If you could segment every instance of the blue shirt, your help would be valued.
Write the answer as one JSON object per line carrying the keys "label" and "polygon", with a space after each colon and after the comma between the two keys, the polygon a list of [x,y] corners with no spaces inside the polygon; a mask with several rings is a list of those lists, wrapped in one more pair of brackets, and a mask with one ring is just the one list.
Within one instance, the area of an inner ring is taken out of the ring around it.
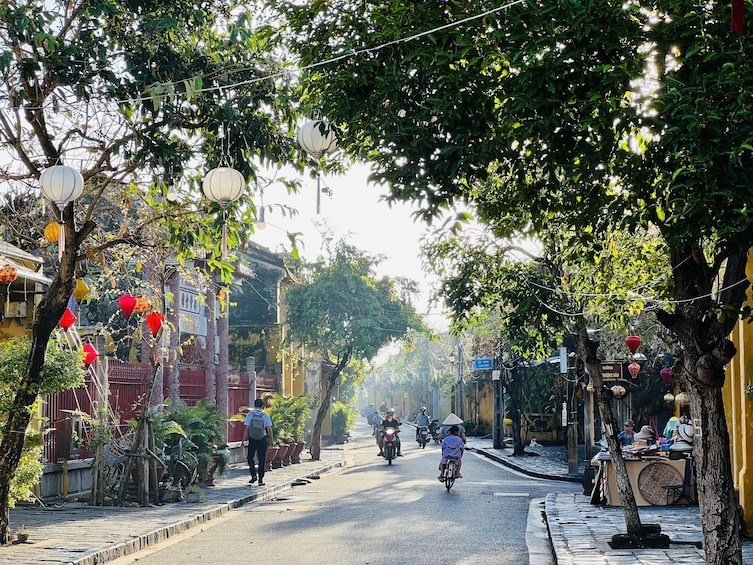
{"label": "blue shirt", "polygon": [[463,449],[465,445],[461,438],[458,436],[450,434],[443,439],[442,446],[442,451],[443,457],[462,457]]}
{"label": "blue shirt", "polygon": [[271,428],[272,424],[270,416],[265,412],[259,409],[254,409],[246,414],[245,423],[244,421],[245,426],[249,426],[251,422],[251,419],[254,414],[262,414],[265,428],[267,427]]}

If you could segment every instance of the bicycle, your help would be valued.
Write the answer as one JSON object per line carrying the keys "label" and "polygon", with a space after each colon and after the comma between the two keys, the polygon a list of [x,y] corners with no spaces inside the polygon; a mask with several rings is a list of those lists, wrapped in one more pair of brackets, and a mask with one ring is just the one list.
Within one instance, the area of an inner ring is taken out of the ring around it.
{"label": "bicycle", "polygon": [[460,459],[457,457],[447,456],[447,462],[444,468],[443,477],[443,481],[446,488],[449,493],[455,481],[458,476],[458,472],[457,461]]}

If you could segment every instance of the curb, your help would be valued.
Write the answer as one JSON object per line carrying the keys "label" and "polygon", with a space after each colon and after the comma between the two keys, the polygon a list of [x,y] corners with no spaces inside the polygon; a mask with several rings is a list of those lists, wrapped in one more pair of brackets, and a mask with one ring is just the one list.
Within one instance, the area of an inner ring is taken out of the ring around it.
{"label": "curb", "polygon": [[322,474],[345,466],[345,459],[325,465],[314,472],[307,472],[276,485],[267,487],[262,491],[238,498],[233,499],[226,503],[222,503],[188,518],[166,525],[134,538],[128,542],[120,543],[95,551],[83,558],[69,562],[73,565],[100,565],[146,549],[177,535],[222,516],[231,510],[249,503],[264,502],[272,499],[277,495],[292,488],[292,484],[313,475]]}
{"label": "curb", "polygon": [[482,448],[468,447],[468,450],[476,452],[505,466],[529,476],[544,479],[580,483],[582,482],[583,478],[582,474],[576,475],[557,475],[544,473],[531,470],[515,464],[508,459],[510,458],[501,457],[497,454]]}

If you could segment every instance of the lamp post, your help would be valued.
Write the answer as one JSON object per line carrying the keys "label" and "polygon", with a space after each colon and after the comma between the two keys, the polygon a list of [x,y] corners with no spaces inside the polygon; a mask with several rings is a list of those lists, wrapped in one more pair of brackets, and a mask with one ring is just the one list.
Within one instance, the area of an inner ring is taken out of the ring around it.
{"label": "lamp post", "polygon": [[317,198],[316,211],[318,215],[320,211],[320,174],[318,163],[323,157],[327,153],[335,149],[336,145],[336,140],[332,129],[322,120],[311,120],[302,126],[298,131],[298,139],[299,143],[306,153],[313,157],[317,162]]}

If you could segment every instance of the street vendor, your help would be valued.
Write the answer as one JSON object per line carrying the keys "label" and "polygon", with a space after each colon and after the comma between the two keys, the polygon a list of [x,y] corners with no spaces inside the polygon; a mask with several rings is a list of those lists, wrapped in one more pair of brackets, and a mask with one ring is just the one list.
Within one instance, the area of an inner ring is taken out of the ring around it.
{"label": "street vendor", "polygon": [[618,434],[618,441],[622,447],[630,446],[634,443],[635,439],[634,424],[633,420],[629,419],[624,423],[624,430]]}

